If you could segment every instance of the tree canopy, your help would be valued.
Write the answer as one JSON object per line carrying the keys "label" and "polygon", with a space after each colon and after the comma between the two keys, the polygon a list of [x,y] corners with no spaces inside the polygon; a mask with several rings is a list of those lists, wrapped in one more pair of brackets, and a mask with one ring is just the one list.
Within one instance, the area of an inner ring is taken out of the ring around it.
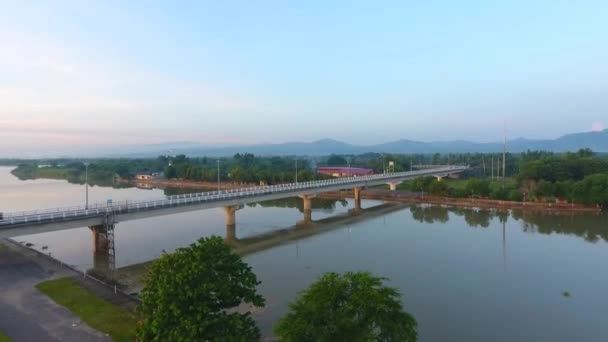
{"label": "tree canopy", "polygon": [[138,328],[138,336],[143,341],[165,341],[256,340],[260,338],[260,331],[249,312],[242,313],[234,309],[242,303],[252,304],[259,307],[264,305],[264,298],[256,292],[256,287],[259,283],[250,266],[243,262],[239,256],[233,253],[220,237],[201,238],[189,247],[177,249],[174,254],[164,254],[153,263],[145,280],[145,286],[141,295],[142,303],[139,309],[143,317],[141,324]]}
{"label": "tree canopy", "polygon": [[414,341],[417,337],[417,324],[414,318],[403,310],[400,299],[400,295],[397,290],[383,285],[384,278],[376,277],[367,272],[350,272],[343,275],[335,273],[326,273],[306,290],[300,293],[296,301],[290,304],[290,310],[287,315],[280,320],[275,328],[275,334],[284,341]]}

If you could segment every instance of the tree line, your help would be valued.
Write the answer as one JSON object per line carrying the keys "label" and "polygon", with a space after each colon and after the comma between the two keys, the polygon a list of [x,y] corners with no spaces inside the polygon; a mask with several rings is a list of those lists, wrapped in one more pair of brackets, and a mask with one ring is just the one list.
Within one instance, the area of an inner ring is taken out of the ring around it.
{"label": "tree line", "polygon": [[21,179],[42,178],[61,178],[80,183],[84,182],[85,162],[89,164],[89,182],[105,185],[111,184],[116,177],[130,179],[139,173],[163,172],[166,178],[210,182],[222,181],[246,184],[272,184],[323,179],[330,177],[316,172],[317,166],[347,166],[368,168],[377,173],[405,171],[415,169],[416,165],[443,164],[459,164],[469,165],[470,169],[461,174],[462,182],[438,182],[434,177],[420,178],[404,184],[400,188],[443,196],[464,197],[480,197],[503,200],[525,201],[553,201],[560,199],[578,203],[606,205],[608,200],[608,157],[604,154],[597,154],[587,148],[574,153],[556,153],[540,151],[532,151],[516,154],[506,153],[504,161],[501,153],[417,154],[410,155],[371,153],[356,155],[333,155],[322,157],[258,156],[248,153],[238,153],[231,157],[217,158],[200,157],[190,158],[184,155],[170,156],[160,156],[154,159],[101,159],[81,160],[9,161],[20,165],[12,172]]}

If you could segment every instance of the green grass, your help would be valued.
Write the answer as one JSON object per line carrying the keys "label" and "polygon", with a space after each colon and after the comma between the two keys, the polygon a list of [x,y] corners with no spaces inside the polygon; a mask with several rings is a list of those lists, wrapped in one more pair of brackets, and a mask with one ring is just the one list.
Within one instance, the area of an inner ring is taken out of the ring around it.
{"label": "green grass", "polygon": [[0,242],[0,249],[3,249],[7,248],[5,244],[4,246],[4,244]]}
{"label": "green grass", "polygon": [[5,335],[0,331],[0,342],[11,342],[12,340],[8,337]]}
{"label": "green grass", "polygon": [[114,341],[134,341],[135,337],[136,318],[133,314],[98,297],[69,278],[60,279],[43,282],[36,286],[40,291],[48,296],[57,303],[65,307],[93,328],[101,332],[109,334]]}

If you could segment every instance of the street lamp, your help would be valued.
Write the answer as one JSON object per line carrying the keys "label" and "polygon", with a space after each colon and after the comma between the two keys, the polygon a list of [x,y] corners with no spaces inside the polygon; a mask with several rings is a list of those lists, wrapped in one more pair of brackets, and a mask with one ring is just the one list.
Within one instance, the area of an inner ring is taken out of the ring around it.
{"label": "street lamp", "polygon": [[220,161],[218,158],[217,163],[217,188],[219,192],[220,190]]}
{"label": "street lamp", "polygon": [[85,209],[88,209],[88,170],[89,162],[84,162],[85,168]]}

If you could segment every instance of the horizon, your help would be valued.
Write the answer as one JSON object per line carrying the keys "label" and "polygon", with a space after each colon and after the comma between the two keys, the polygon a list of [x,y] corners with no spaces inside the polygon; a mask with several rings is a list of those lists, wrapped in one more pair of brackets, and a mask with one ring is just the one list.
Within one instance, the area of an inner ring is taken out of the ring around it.
{"label": "horizon", "polygon": [[[502,146],[503,141],[499,140],[482,142],[463,139],[426,141],[412,140],[406,138],[369,144],[356,144],[346,141],[337,140],[329,138],[323,138],[318,140],[308,141],[290,141],[273,143],[233,144],[207,144],[194,141],[172,141],[150,144],[112,145],[95,146],[96,150],[84,148],[58,152],[44,152],[20,154],[20,156],[0,154],[0,159],[64,159],[97,158],[140,158],[145,155],[147,159],[155,153],[154,157],[161,155],[165,152],[169,154],[184,154],[192,156],[203,156],[207,154],[211,156],[217,156],[223,153],[229,153],[221,156],[227,157],[235,153],[251,153],[262,156],[275,155],[290,155],[307,154],[293,151],[280,153],[254,152],[250,150],[261,147],[265,148],[280,147],[291,144],[300,145],[311,145],[317,143],[335,143],[342,144],[348,147],[363,148],[402,142],[408,142],[424,144],[468,143],[477,145],[477,149],[465,151],[404,151],[400,152],[388,151],[347,152],[335,151],[328,151],[324,154],[314,153],[314,155],[347,154],[358,154],[371,152],[378,153],[417,154],[433,154],[438,153],[443,155],[453,153],[494,153],[483,149],[483,145],[497,145]],[[508,151],[510,144],[520,142],[530,143],[547,142],[552,142],[568,136],[595,133],[608,133],[608,128],[598,131],[574,132],[551,139],[537,139],[524,137],[506,138],[507,153],[520,153],[521,146],[512,151]],[[561,152],[565,150],[558,150],[533,148],[530,150]],[[567,150],[573,152],[582,148],[591,148],[586,145],[581,145],[577,148]],[[608,153],[608,150],[597,150],[593,152]],[[195,148],[199,151],[187,151],[188,148]],[[501,153],[501,149],[495,152]],[[236,151],[240,148],[244,149]]]}
{"label": "horizon", "polygon": [[472,2],[424,4],[385,3],[379,4],[340,2],[329,4],[315,1],[304,4],[274,4],[263,2],[151,4],[140,2],[61,2],[36,4],[25,2],[6,3],[0,16],[0,74],[0,155],[46,153],[115,146],[165,144],[169,141],[189,141],[210,145],[259,145],[332,139],[356,145],[370,145],[403,139],[425,142],[462,140],[483,143],[500,141],[505,124],[508,136],[529,139],[554,139],[570,133],[604,130],[608,108],[604,99],[608,83],[608,46],[599,43],[608,33],[608,24],[604,19],[608,3],[597,1],[558,3],[548,1],[481,4]]}

